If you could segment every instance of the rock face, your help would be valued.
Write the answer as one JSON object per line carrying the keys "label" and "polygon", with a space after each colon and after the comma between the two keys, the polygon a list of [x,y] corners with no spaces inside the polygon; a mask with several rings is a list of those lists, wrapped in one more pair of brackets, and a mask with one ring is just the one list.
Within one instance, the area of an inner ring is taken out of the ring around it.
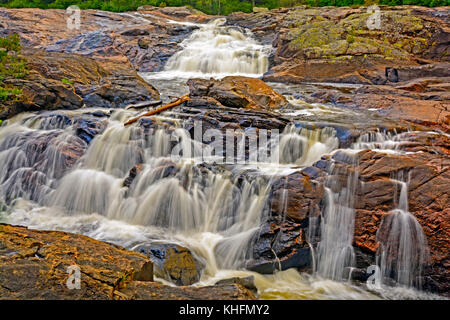
{"label": "rock face", "polygon": [[331,7],[315,8],[299,7],[252,14],[235,13],[228,17],[228,23],[235,24],[252,29],[256,36],[267,43],[272,43],[276,51],[273,58],[273,68],[264,78],[275,81],[285,80],[291,82],[299,81],[303,82],[308,81],[366,83],[382,84],[388,81],[396,81],[396,75],[385,68],[403,66],[415,66],[437,62],[449,62],[449,58],[444,52],[448,51],[449,31],[449,16],[446,7],[437,8],[403,7],[381,7],[378,25],[374,26],[372,22],[377,16],[368,14],[365,8],[356,9]]}
{"label": "rock face", "polygon": [[258,110],[269,110],[282,108],[288,104],[287,100],[281,95],[276,92],[269,86],[259,79],[236,76],[229,76],[219,80],[214,80],[192,79],[187,82],[190,92],[191,97],[208,97],[214,99],[224,106],[235,108],[242,108]]}
{"label": "rock face", "polygon": [[[0,224],[0,293],[0,299],[96,299],[100,300],[121,299],[143,299],[147,300],[168,299],[255,299],[254,294],[239,284],[223,284],[207,287],[172,287],[153,282],[153,264],[145,255],[80,235],[54,231],[36,231],[21,227]],[[77,274],[67,269],[72,266],[78,266],[80,271],[80,289],[69,289],[68,284],[77,285],[74,279],[69,277]]]}
{"label": "rock face", "polygon": [[[450,244],[448,198],[450,182],[448,154],[448,143],[445,148],[432,146],[433,142],[429,142],[430,150],[422,146],[420,152],[407,155],[399,155],[381,154],[377,152],[368,150],[362,151],[356,155],[356,167],[345,161],[346,157],[337,153],[333,156],[335,170],[355,170],[358,174],[359,183],[355,191],[355,216],[354,245],[362,254],[367,254],[373,258],[363,261],[358,259],[358,267],[365,269],[369,265],[374,263],[374,256],[377,252],[381,238],[377,236],[383,217],[398,206],[399,186],[391,178],[402,177],[408,181],[408,198],[409,211],[415,216],[422,228],[426,238],[430,252],[430,258],[429,265],[424,274],[423,283],[424,289],[449,296],[449,250]],[[413,143],[405,146],[405,150],[414,150],[419,143]],[[328,166],[322,162],[316,166],[324,168]],[[441,135],[440,139],[448,140],[447,138]],[[346,181],[341,180],[343,188]],[[439,139],[429,137],[431,141]],[[418,136],[417,140],[424,141]]]}
{"label": "rock face", "polygon": [[317,89],[309,98],[308,102],[330,103],[355,108],[376,110],[380,115],[403,119],[449,131],[449,99],[447,86],[449,81],[450,59],[448,53],[450,34],[450,19],[447,7],[429,8],[413,6],[392,7],[388,6],[381,7],[379,28],[372,25],[376,16],[368,14],[365,8],[340,8],[332,7],[308,8],[304,7],[286,8],[250,14],[234,13],[227,17],[227,23],[251,29],[256,38],[265,44],[272,44],[275,53],[271,56],[270,70],[264,75],[263,80],[267,81],[292,83],[325,82],[363,84],[362,88],[348,92]]}
{"label": "rock face", "polygon": [[[0,297],[14,299],[111,299],[114,291],[118,289],[122,282],[133,280],[153,281],[152,263],[143,255],[115,246],[97,241],[84,236],[54,231],[41,232],[19,227],[0,225],[0,239],[1,249],[0,266],[2,277],[0,277]],[[65,285],[69,278],[67,268],[75,265],[80,268],[81,276],[81,289],[70,289]]]}
{"label": "rock face", "polygon": [[133,71],[118,70],[114,68],[105,69],[95,60],[74,54],[58,53],[50,53],[26,48],[23,53],[29,64],[30,74],[24,79],[5,79],[4,82],[22,88],[23,93],[19,100],[0,104],[0,119],[6,119],[20,112],[63,109],[76,109],[84,106],[91,107],[124,108],[128,105],[149,100],[159,100],[159,94],[157,90],[148,84]]}
{"label": "rock face", "polygon": [[80,28],[69,30],[67,26],[67,16],[65,10],[17,9],[0,8],[0,15],[2,19],[0,26],[0,36],[14,33],[18,33],[24,46],[54,52],[74,53],[93,58],[104,64],[112,64],[123,69],[134,69],[138,71],[159,71],[164,65],[168,58],[181,48],[177,45],[186,38],[195,27],[169,23],[169,20],[180,21],[205,22],[213,18],[212,17],[194,12],[181,8],[163,8],[155,10],[146,10],[129,13],[117,13],[94,10],[83,10],[80,17],[81,23]]}

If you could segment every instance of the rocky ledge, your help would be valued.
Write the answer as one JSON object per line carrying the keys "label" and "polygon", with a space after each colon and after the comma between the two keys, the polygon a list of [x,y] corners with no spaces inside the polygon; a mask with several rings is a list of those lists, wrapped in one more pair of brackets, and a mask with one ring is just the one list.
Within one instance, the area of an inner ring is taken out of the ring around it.
{"label": "rocky ledge", "polygon": [[0,119],[7,119],[18,113],[23,112],[63,109],[69,110],[87,107],[124,108],[129,105],[147,101],[159,100],[159,93],[155,88],[147,83],[134,71],[120,68],[115,64],[100,64],[97,60],[77,54],[46,52],[42,50],[26,48],[21,55],[27,60],[29,72],[25,79],[6,78],[4,82],[22,89],[22,94],[18,100],[2,101],[0,105]]}
{"label": "rocky ledge", "polygon": [[364,86],[353,90],[335,90],[319,86],[308,98],[310,102],[330,103],[355,108],[376,110],[380,114],[433,126],[448,132],[450,120],[450,98],[448,89],[450,73],[450,19],[448,7],[428,8],[413,6],[403,6],[399,7],[381,6],[379,14],[379,25],[374,25],[375,16],[364,7],[358,8],[340,7],[308,8],[304,7],[286,8],[251,14],[235,13],[227,17],[227,24],[250,28],[257,39],[273,47],[270,68],[262,79],[266,81],[293,83],[350,83]]}
{"label": "rocky ledge", "polygon": [[[206,287],[175,287],[163,285],[153,281],[153,263],[143,254],[127,250],[122,247],[99,241],[80,235],[56,231],[40,231],[28,229],[24,227],[0,224],[0,293],[0,299],[97,299],[101,300],[120,299],[142,299],[149,300],[162,299],[166,300],[177,299],[255,299],[254,294],[241,285],[234,283],[227,283]],[[77,275],[76,267],[79,267],[80,283],[79,290],[74,279]]]}

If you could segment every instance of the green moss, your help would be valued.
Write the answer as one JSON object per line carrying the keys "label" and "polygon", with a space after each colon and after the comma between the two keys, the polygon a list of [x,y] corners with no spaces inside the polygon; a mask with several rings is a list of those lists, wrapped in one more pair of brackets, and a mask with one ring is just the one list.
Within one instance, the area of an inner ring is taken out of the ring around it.
{"label": "green moss", "polygon": [[71,80],[66,79],[68,78],[63,78],[61,79],[62,83],[66,84],[73,85],[74,82]]}
{"label": "green moss", "polygon": [[409,15],[405,12],[383,11],[381,18],[381,30],[370,30],[367,25],[367,20],[372,14],[367,12],[354,13],[341,20],[326,19],[318,13],[316,9],[294,10],[290,17],[290,23],[292,27],[288,38],[291,48],[302,51],[303,56],[308,59],[325,58],[333,59],[342,55],[369,56],[374,55],[391,60],[402,60],[407,59],[412,55],[421,54],[432,45],[429,40],[433,32],[427,22],[418,17]]}
{"label": "green moss", "polygon": [[355,39],[355,37],[353,35],[349,34],[348,33],[346,40],[349,44],[354,43]]}

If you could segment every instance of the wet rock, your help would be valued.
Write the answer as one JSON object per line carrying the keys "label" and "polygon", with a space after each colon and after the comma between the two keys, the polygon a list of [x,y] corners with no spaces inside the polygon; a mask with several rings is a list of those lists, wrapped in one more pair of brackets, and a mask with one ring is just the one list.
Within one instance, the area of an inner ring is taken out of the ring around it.
{"label": "wet rock", "polygon": [[125,179],[123,183],[123,186],[126,187],[130,187],[137,175],[143,170],[144,166],[144,164],[137,164],[131,169],[130,170],[128,175]]}
{"label": "wet rock", "polygon": [[[175,176],[178,172],[178,170],[175,163],[171,161],[163,161],[155,168],[151,169],[153,174],[159,179],[163,179],[171,176]],[[128,176],[125,179],[123,185],[125,187],[131,187],[135,179],[145,168],[144,164],[140,163],[135,165],[129,172]]]}
{"label": "wet rock", "polygon": [[[3,248],[0,257],[0,297],[8,299],[112,299],[115,290],[129,281],[136,280],[152,281],[152,264],[144,255],[128,251],[120,247],[94,240],[84,236],[55,231],[37,231],[21,227],[17,227],[0,224],[0,242]],[[67,270],[71,266],[78,266],[80,270],[80,290],[70,290],[66,285],[70,276]]]}
{"label": "wet rock", "polygon": [[281,217],[269,217],[263,223],[258,232],[253,239],[251,249],[252,247],[251,257],[246,263],[245,267],[249,270],[264,274],[271,274],[277,270],[285,270],[291,268],[297,268],[304,271],[309,269],[312,263],[310,249],[306,241],[305,235],[305,231],[300,224],[294,222],[288,218],[284,219]]}
{"label": "wet rock", "polygon": [[249,276],[247,277],[236,277],[228,279],[224,279],[219,281],[214,284],[217,285],[227,285],[238,284],[251,291],[255,293],[257,293],[257,288],[254,283],[254,276]]}
{"label": "wet rock", "polygon": [[346,268],[344,271],[344,279],[348,279],[354,281],[362,282],[366,282],[368,279],[370,275],[368,274],[367,273],[365,269],[353,268]]}
{"label": "wet rock", "polygon": [[191,79],[187,82],[192,97],[208,97],[213,98],[225,106],[235,108],[244,108],[258,110],[265,110],[278,109],[288,105],[287,100],[262,81],[254,78],[241,77],[237,76],[229,76],[219,80]]}
{"label": "wet rock", "polygon": [[111,68],[107,70],[100,66],[95,60],[77,55],[60,53],[47,53],[39,50],[25,49],[22,53],[29,63],[30,72],[25,79],[5,79],[5,82],[22,88],[23,92],[19,100],[0,104],[0,119],[6,119],[20,112],[63,109],[78,109],[84,105],[92,107],[123,108],[130,104],[141,102],[152,98],[159,99],[159,92],[142,79],[135,72]]}
{"label": "wet rock", "polygon": [[[358,267],[365,268],[372,263],[379,247],[379,243],[382,239],[382,233],[377,239],[377,233],[384,217],[398,205],[399,187],[391,178],[403,176],[408,182],[408,200],[409,210],[415,217],[421,226],[426,238],[430,252],[430,259],[425,269],[423,284],[424,288],[445,295],[449,295],[448,280],[450,276],[449,263],[450,256],[449,211],[447,207],[450,182],[450,176],[447,169],[450,165],[448,158],[448,147],[439,146],[428,150],[423,146],[421,152],[407,155],[401,154],[384,154],[367,150],[358,152],[355,170],[359,173],[359,183],[356,191],[354,240],[353,244],[360,254],[358,261]],[[341,167],[351,167],[350,163],[337,153],[334,157],[337,161],[334,165],[335,169]],[[414,148],[414,143],[406,144],[405,148]],[[419,140],[423,141],[423,135],[418,135]],[[435,137],[431,141],[439,141],[439,138]],[[345,178],[341,182],[345,187]]]}
{"label": "wet rock", "polygon": [[225,284],[203,287],[173,287],[165,286],[155,282],[148,282],[134,281],[119,292],[115,291],[116,295],[116,299],[151,300],[255,300],[256,298],[252,292],[239,284]]}
{"label": "wet rock", "polygon": [[310,176],[302,173],[294,173],[276,181],[272,186],[270,197],[271,201],[271,207],[272,213],[281,216],[286,216],[300,223],[305,223],[305,220],[320,215],[321,206],[321,202],[324,196],[324,189],[323,184],[318,183],[310,178]]}
{"label": "wet rock", "polygon": [[199,281],[203,267],[198,259],[196,259],[189,249],[175,244],[169,244],[165,243],[161,244],[155,243],[137,246],[134,250],[148,256],[154,265],[154,274],[159,277],[167,280],[181,286],[186,286],[191,285]]}
{"label": "wet rock", "polygon": [[81,118],[76,120],[73,126],[75,130],[75,134],[83,140],[88,144],[91,142],[96,135],[103,133],[107,125],[106,122],[90,119],[85,119]]}

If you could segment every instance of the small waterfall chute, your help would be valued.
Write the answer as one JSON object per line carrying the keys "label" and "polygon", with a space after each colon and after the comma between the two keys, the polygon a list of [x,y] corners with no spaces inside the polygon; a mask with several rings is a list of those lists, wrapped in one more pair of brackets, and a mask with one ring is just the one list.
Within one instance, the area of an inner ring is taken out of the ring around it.
{"label": "small waterfall chute", "polygon": [[[346,158],[345,161],[351,164],[351,169],[347,172],[343,172],[337,167],[333,165],[331,166],[327,183],[328,186],[325,188],[326,200],[325,206],[322,210],[321,214],[320,229],[317,231],[317,218],[312,218],[309,238],[314,241],[316,232],[320,232],[320,240],[314,253],[316,254],[315,261],[316,273],[320,276],[336,280],[345,280],[345,276],[347,269],[355,266],[355,255],[353,245],[354,225],[355,209],[354,211],[356,189],[358,185],[358,171],[353,169],[357,167],[356,157],[351,153],[347,154],[341,153]],[[339,178],[342,175],[347,175],[347,180],[345,185],[341,185]]]}
{"label": "small waterfall chute", "polygon": [[258,43],[254,40],[249,32],[242,31],[230,26],[224,26],[226,19],[221,18],[202,25],[196,30],[185,40],[181,44],[182,50],[170,57],[165,66],[163,72],[153,74],[149,73],[145,75],[147,79],[176,78],[185,78],[208,77],[221,78],[228,75],[241,75],[253,77],[260,77],[267,71],[269,66],[268,57],[270,46],[265,46]]}
{"label": "small waterfall chute", "polygon": [[382,279],[389,278],[394,279],[396,283],[402,286],[420,288],[422,283],[421,279],[424,268],[429,260],[429,252],[426,238],[420,225],[414,215],[409,212],[408,207],[408,183],[400,180],[390,179],[398,186],[400,186],[400,194],[397,208],[391,211],[383,217],[381,224],[377,233],[377,240],[380,245],[377,254],[377,261],[381,269]]}

